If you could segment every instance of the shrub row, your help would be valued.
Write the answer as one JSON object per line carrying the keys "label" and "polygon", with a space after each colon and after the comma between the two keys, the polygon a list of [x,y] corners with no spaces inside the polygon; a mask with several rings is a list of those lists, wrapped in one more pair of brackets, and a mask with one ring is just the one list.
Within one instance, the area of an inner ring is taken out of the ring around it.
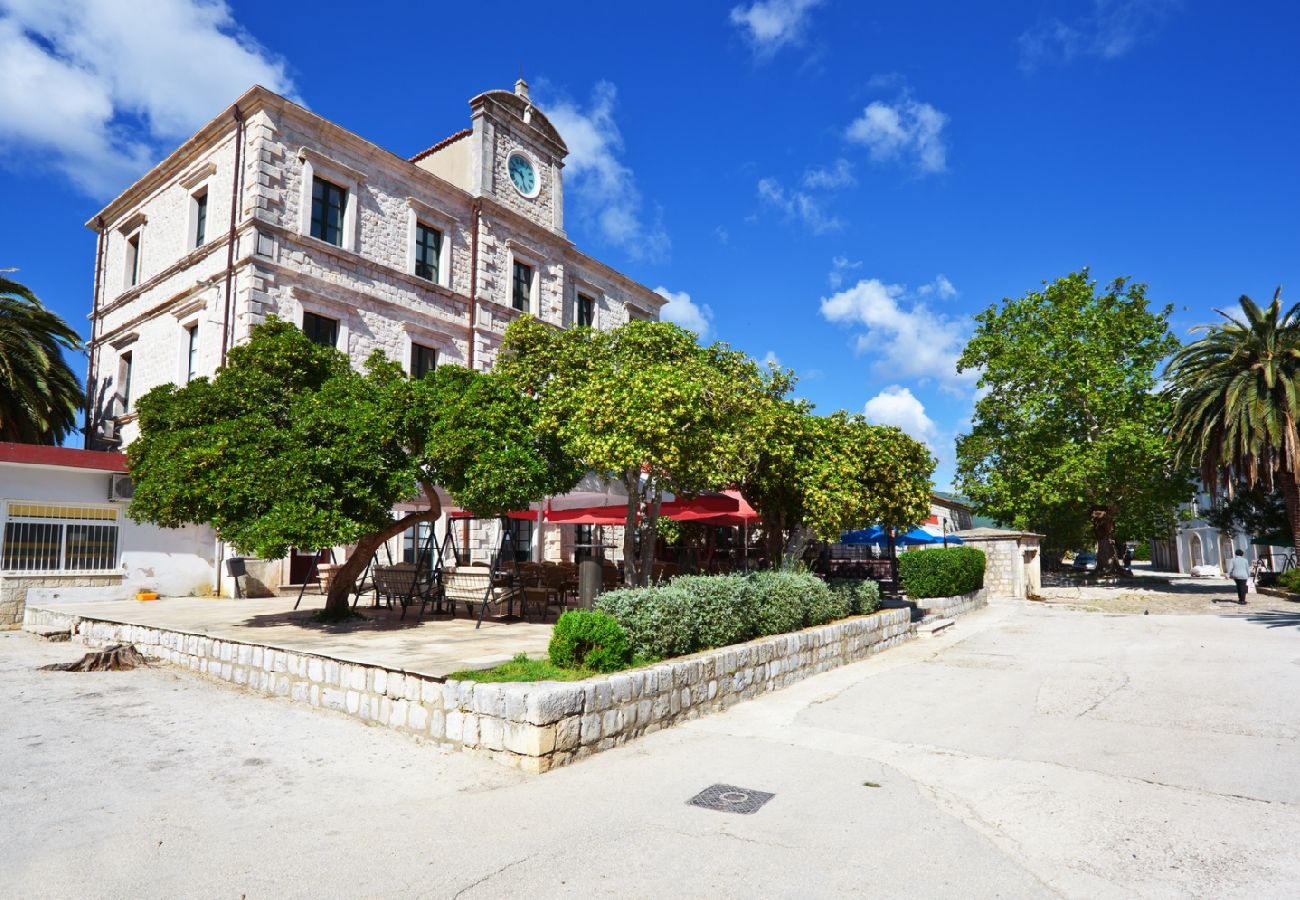
{"label": "shrub row", "polygon": [[844,582],[831,586],[811,574],[799,572],[767,571],[748,575],[682,576],[663,586],[614,590],[601,595],[596,602],[596,609],[610,614],[626,631],[633,654],[642,658],[667,658],[819,625],[849,615],[879,610],[879,591],[874,582]]}
{"label": "shrub row", "polygon": [[919,550],[901,554],[898,559],[899,575],[904,592],[913,600],[926,598],[956,596],[982,589],[986,563],[985,554],[978,549],[966,547],[953,547]]}

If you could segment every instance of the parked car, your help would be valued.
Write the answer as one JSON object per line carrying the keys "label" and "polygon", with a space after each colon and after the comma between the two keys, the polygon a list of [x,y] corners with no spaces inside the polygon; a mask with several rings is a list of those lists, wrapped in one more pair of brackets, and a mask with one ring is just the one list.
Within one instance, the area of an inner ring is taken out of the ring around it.
{"label": "parked car", "polygon": [[1094,572],[1097,568],[1097,559],[1095,554],[1090,552],[1082,552],[1074,555],[1073,567],[1076,572]]}

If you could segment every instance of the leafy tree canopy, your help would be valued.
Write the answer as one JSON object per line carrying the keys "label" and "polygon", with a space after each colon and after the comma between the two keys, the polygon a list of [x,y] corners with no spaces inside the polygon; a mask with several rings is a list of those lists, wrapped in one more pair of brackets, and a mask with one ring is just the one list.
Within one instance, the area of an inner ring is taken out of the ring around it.
{"label": "leafy tree canopy", "polygon": [[[241,552],[278,559],[292,547],[358,546],[339,573],[326,605],[329,613],[345,612],[350,587],[380,543],[417,522],[435,520],[441,511],[434,485],[443,486],[459,504],[481,515],[495,515],[573,486],[579,470],[537,426],[537,404],[497,376],[444,365],[416,382],[377,352],[358,373],[342,352],[314,344],[289,323],[273,319],[253,329],[249,342],[231,350],[227,366],[212,380],[198,378],[183,387],[165,385],[148,392],[138,403],[141,435],[127,450],[136,493],[128,512],[133,519],[171,527],[204,522]],[[422,492],[430,508],[393,521],[392,507]]]}
{"label": "leafy tree canopy", "polygon": [[726,487],[743,479],[753,457],[749,423],[767,400],[788,390],[788,381],[770,372],[764,374],[751,359],[721,343],[700,347],[693,334],[671,323],[632,321],[609,332],[586,329],[559,330],[527,316],[509,325],[496,371],[538,399],[540,426],[556,435],[566,451],[592,470],[620,478],[629,491],[628,522],[642,528],[641,555],[634,553],[636,528],[627,528],[625,551],[626,579],[632,584],[644,582],[653,559],[659,500],[666,491],[685,496]]}
{"label": "leafy tree canopy", "polygon": [[[959,370],[980,370],[982,395],[977,403],[971,432],[959,439],[957,448],[959,485],[980,512],[1025,529],[1056,528],[1073,542],[1090,529],[1098,544],[1099,564],[1105,568],[1113,558],[1115,534],[1147,535],[1169,526],[1176,503],[1190,495],[1188,473],[1175,465],[1163,430],[1169,415],[1169,402],[1154,391],[1156,367],[1179,346],[1167,325],[1170,308],[1149,310],[1144,285],[1119,279],[1100,292],[1086,269],[1045,284],[1043,289],[990,307],[976,317],[977,328],[959,360]],[[1048,538],[1059,545],[1060,534]]]}
{"label": "leafy tree canopy", "polygon": [[84,402],[83,391],[64,356],[65,351],[83,351],[83,345],[77,333],[63,319],[43,305],[28,287],[5,276],[13,269],[0,269],[0,441],[57,445],[76,425],[76,414]]}

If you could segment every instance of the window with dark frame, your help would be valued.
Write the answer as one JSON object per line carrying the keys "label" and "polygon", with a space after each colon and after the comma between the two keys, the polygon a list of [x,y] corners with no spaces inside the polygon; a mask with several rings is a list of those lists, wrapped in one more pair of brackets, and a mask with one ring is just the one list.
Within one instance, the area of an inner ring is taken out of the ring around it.
{"label": "window with dark frame", "polygon": [[132,352],[121,353],[119,364],[119,395],[123,412],[129,411],[131,399],[133,369]]}
{"label": "window with dark frame", "polygon": [[412,342],[411,349],[411,357],[410,376],[414,379],[421,379],[436,368],[436,349]]}
{"label": "window with dark frame", "polygon": [[413,564],[419,562],[424,571],[432,571],[434,563],[434,555],[437,548],[431,540],[433,523],[427,522],[422,522],[404,531],[402,541],[402,563]]}
{"label": "window with dark frame", "polygon": [[312,191],[311,236],[336,246],[343,246],[343,226],[346,210],[348,191],[344,188],[318,177],[314,177]]}
{"label": "window with dark frame", "polygon": [[313,342],[322,346],[337,347],[339,320],[309,312],[304,311],[302,329],[305,335]]}
{"label": "window with dark frame", "polygon": [[533,268],[525,263],[515,262],[513,272],[513,283],[512,300],[514,309],[522,311],[529,311],[531,303],[531,290],[533,274]]}
{"label": "window with dark frame", "polygon": [[199,347],[198,340],[199,323],[195,323],[185,328],[187,339],[187,357],[186,382],[192,381],[197,372],[198,352]]}
{"label": "window with dark frame", "polygon": [[441,231],[417,222],[416,228],[415,267],[415,275],[436,283],[440,283],[440,258],[443,236]]}
{"label": "window with dark frame", "polygon": [[127,286],[132,287],[138,284],[139,278],[139,264],[141,241],[141,235],[138,231],[127,240],[127,257],[126,261],[127,273]]}
{"label": "window with dark frame", "polygon": [[194,248],[201,247],[206,241],[206,225],[208,202],[208,194],[206,190],[194,196],[195,208],[195,235]]}
{"label": "window with dark frame", "polygon": [[595,303],[593,298],[582,294],[577,294],[575,322],[578,327],[591,327],[594,323],[594,311]]}
{"label": "window with dark frame", "polygon": [[511,538],[511,548],[514,560],[520,562],[526,562],[530,560],[532,555],[533,533],[535,524],[532,520],[512,519],[507,519]]}

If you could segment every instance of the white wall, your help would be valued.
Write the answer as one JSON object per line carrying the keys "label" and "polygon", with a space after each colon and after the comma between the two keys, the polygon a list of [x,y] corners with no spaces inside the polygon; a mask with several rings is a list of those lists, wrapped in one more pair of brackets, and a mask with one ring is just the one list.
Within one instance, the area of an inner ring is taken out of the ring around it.
{"label": "white wall", "polygon": [[[185,595],[208,593],[214,584],[215,537],[209,528],[201,526],[166,529],[147,524],[137,524],[125,517],[126,503],[107,501],[111,474],[101,471],[0,462],[0,501],[67,502],[116,508],[119,512],[119,564],[115,572],[124,578],[120,588],[85,587],[62,590],[65,599],[86,599],[125,596],[141,588],[154,589],[165,595]],[[76,591],[77,597],[67,596]]]}

